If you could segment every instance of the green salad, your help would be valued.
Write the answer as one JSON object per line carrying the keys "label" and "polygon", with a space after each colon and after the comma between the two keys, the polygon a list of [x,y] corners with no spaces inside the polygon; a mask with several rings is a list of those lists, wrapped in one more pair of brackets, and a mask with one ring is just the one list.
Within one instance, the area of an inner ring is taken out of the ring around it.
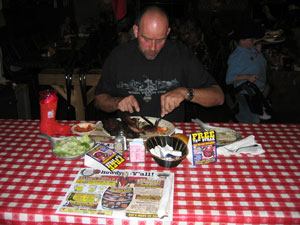
{"label": "green salad", "polygon": [[67,157],[78,156],[85,153],[89,148],[93,147],[93,142],[91,142],[91,139],[87,136],[89,135],[84,135],[82,138],[78,139],[77,138],[73,136],[69,138],[62,140],[57,141],[53,150],[54,153],[59,156],[63,157]]}

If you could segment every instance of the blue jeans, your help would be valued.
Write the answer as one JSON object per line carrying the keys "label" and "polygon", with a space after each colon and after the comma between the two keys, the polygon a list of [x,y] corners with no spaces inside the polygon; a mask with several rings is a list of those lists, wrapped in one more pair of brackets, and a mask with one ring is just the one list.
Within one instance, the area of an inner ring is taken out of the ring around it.
{"label": "blue jeans", "polygon": [[236,101],[238,102],[239,106],[239,111],[235,116],[238,121],[238,122],[245,123],[259,123],[260,121],[260,116],[251,112],[246,99],[244,95],[239,93],[239,94],[236,95]]}

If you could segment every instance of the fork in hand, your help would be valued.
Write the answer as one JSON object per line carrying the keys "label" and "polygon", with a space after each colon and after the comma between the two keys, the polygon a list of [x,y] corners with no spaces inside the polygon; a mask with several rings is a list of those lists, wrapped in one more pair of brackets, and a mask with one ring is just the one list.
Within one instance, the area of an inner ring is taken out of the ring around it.
{"label": "fork in hand", "polygon": [[160,117],[160,118],[156,120],[154,126],[157,127],[158,127],[159,122],[161,121],[162,117]]}

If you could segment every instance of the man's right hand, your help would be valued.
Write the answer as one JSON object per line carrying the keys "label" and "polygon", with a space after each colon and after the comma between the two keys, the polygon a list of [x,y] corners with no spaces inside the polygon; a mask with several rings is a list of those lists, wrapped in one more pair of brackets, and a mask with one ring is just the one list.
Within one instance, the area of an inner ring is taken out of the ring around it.
{"label": "man's right hand", "polygon": [[250,74],[252,75],[248,75],[248,81],[252,83],[256,81],[258,79],[258,75]]}
{"label": "man's right hand", "polygon": [[254,74],[242,74],[237,76],[236,76],[234,80],[233,79],[233,83],[236,83],[240,81],[247,80],[252,83],[254,82],[258,79],[258,75]]}
{"label": "man's right hand", "polygon": [[123,112],[127,112],[134,113],[135,111],[138,112],[140,111],[140,108],[138,103],[136,99],[133,95],[129,95],[129,96],[123,98],[118,101],[117,106],[118,109]]}

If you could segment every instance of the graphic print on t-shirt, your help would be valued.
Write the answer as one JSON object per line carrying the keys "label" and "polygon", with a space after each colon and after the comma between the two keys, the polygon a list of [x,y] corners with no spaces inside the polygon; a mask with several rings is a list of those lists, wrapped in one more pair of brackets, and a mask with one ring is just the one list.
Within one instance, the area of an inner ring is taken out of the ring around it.
{"label": "graphic print on t-shirt", "polygon": [[135,80],[133,79],[127,82],[119,82],[116,87],[127,91],[129,95],[140,95],[144,96],[143,99],[145,102],[149,102],[152,98],[151,96],[157,94],[161,94],[159,95],[166,93],[167,91],[175,88],[178,87],[179,83],[180,82],[176,80],[176,78],[172,80],[166,81],[168,80],[153,80],[151,79],[147,76],[143,76],[144,80]]}

